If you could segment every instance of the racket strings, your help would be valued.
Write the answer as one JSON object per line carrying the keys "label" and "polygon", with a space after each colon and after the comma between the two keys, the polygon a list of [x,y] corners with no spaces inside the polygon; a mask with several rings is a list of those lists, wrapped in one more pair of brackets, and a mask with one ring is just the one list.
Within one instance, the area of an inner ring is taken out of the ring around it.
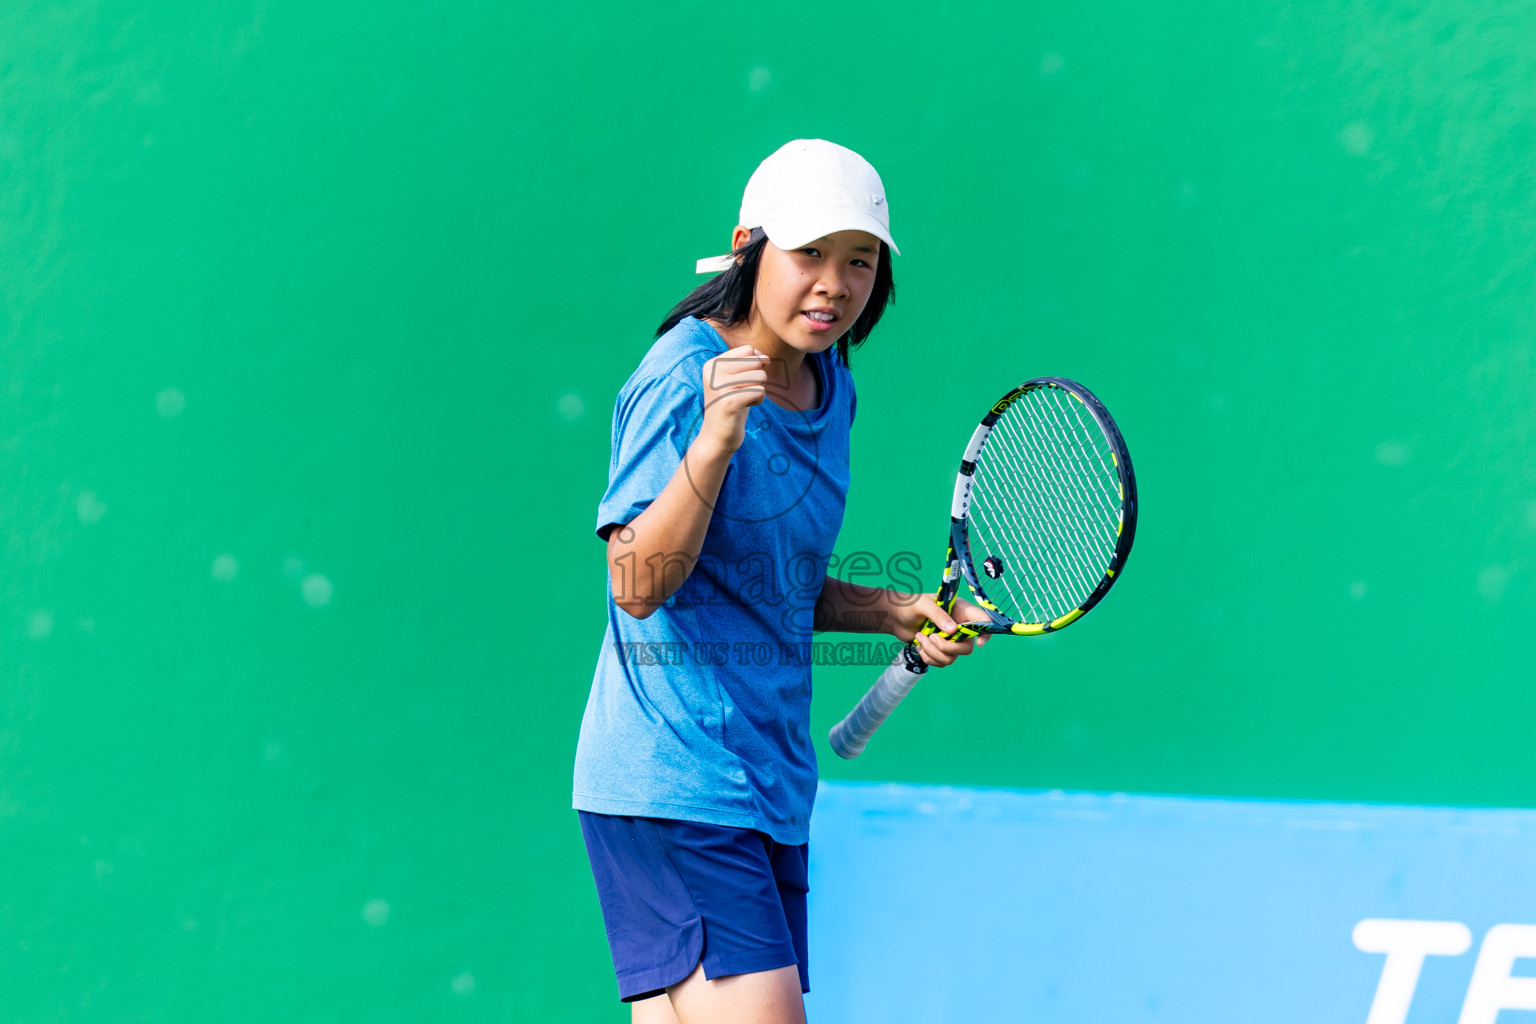
{"label": "racket strings", "polygon": [[[1078,458],[1074,466],[1081,470],[1080,479],[1087,490],[1101,500],[1104,511],[1118,524],[1121,514],[1118,473],[1114,467],[1107,440],[1096,425],[1090,426],[1083,422],[1078,402],[1073,400],[1066,403],[1064,417],[1070,415],[1070,426],[1056,416],[1061,411],[1055,404],[1046,406],[1053,424],[1059,428],[1063,439],[1071,439],[1070,451]],[[1094,462],[1090,463],[1087,456],[1090,451],[1094,457]]]}
{"label": "racket strings", "polygon": [[[1010,509],[984,499],[977,503],[988,513],[991,535],[1000,546],[1008,548],[1010,561],[1018,568],[1035,566],[1035,560],[1028,557],[1028,551],[1017,543],[1021,538],[1017,527],[1009,528],[1009,512],[1033,507],[1040,511],[1036,524],[1041,528],[1040,541],[1051,543],[1058,558],[1041,563],[1041,582],[1051,587],[1057,605],[1069,601],[1069,595],[1084,581],[1078,578],[1076,587],[1070,578],[1072,563],[1062,556],[1078,542],[1055,494],[1048,493],[1037,473],[994,473],[1000,486],[1000,496],[1008,496]],[[1008,434],[998,434],[998,448],[1005,448],[1012,465],[1032,469],[1032,461]]]}
{"label": "racket strings", "polygon": [[1060,556],[1060,552],[1072,548],[1073,542],[1059,518],[1039,494],[1037,483],[1028,487],[1034,496],[1020,495],[1005,475],[998,475],[1008,495],[992,495],[994,499],[1007,497],[1010,506],[1022,507],[1033,504],[1046,511],[1037,518],[1034,549],[1013,542],[1020,532],[1016,525],[1006,528],[997,520],[1010,514],[999,500],[973,500],[972,513],[974,520],[985,524],[986,529],[973,532],[972,550],[979,548],[994,556],[1005,555],[998,578],[1017,607],[1008,611],[1010,617],[1020,621],[1045,621],[1055,617],[1052,609],[1067,609],[1075,605],[1071,596],[1083,587],[1083,580],[1069,578],[1068,564]]}
{"label": "racket strings", "polygon": [[1050,445],[1050,451],[1041,453],[1043,457],[1054,456],[1056,468],[1061,471],[1053,481],[1075,513],[1073,521],[1085,546],[1093,547],[1096,542],[1107,547],[1106,557],[1112,555],[1115,543],[1113,534],[1108,529],[1110,522],[1118,520],[1118,502],[1108,500],[1106,490],[1097,486],[1081,458],[1082,439],[1076,436],[1062,437],[1056,428],[1063,427],[1059,422],[1033,415],[1036,435],[1043,447]]}
{"label": "racket strings", "polygon": [[[1069,588],[1074,591],[1086,586],[1090,589],[1098,581],[1091,568],[1073,554],[1093,548],[1093,540],[1084,525],[1077,496],[1061,480],[1059,455],[1042,448],[1037,434],[1016,433],[1015,429],[1005,429],[999,438],[1015,457],[1016,465],[1024,469],[1023,479],[1028,484],[1024,496],[1014,492],[1017,512],[1036,507],[1040,514],[1037,518],[1049,527],[1052,538],[1057,542],[1064,575],[1075,577],[1077,587]],[[1019,421],[1008,424],[1010,428],[1020,427]]]}
{"label": "racket strings", "polygon": [[[983,547],[991,553],[1007,555],[1007,562],[995,563],[991,575],[998,576],[1015,602],[1030,614],[1011,613],[1013,618],[1024,621],[1048,621],[1078,606],[1095,585],[1095,581],[1081,565],[1081,540],[1055,514],[1038,516],[1032,527],[1035,532],[1029,544],[1023,545],[1008,542],[1018,533],[1018,527],[996,521],[1006,513],[995,511],[989,514],[983,503],[979,518],[988,524],[990,538],[983,538]],[[1031,488],[1036,492],[1032,502],[1038,507],[1045,507],[1050,495],[1042,494],[1037,480]],[[1018,586],[1010,585],[1009,580],[1018,581]]]}
{"label": "racket strings", "polygon": [[1048,622],[1081,606],[1102,580],[1117,547],[1122,511],[1120,485],[1107,438],[1090,417],[1087,421],[1076,407],[1078,400],[1060,388],[1041,387],[1022,394],[995,423],[978,454],[971,495],[971,548],[973,559],[989,556],[1003,560],[993,565],[998,575],[982,583],[995,604],[1005,598],[1016,606],[1001,609],[1018,622]]}
{"label": "racket strings", "polygon": [[[1002,607],[1003,612],[1015,621],[1046,621],[1049,604],[1043,605],[1029,595],[1040,590],[1050,591],[1048,595],[1055,606],[1065,606],[1068,602],[1066,595],[1071,589],[1069,585],[1048,575],[1038,578],[1036,587],[1026,586],[1027,580],[1021,579],[1022,595],[1011,581],[1019,578],[1020,569],[1028,573],[1029,567],[1022,554],[988,543],[983,544],[990,555],[996,555],[1000,549],[1006,556],[1003,571],[998,580],[1011,600],[1013,607]],[[998,530],[981,507],[973,503],[972,514],[988,525],[991,536],[1004,536],[1006,532]],[[995,589],[989,592],[994,604],[1004,604]]]}
{"label": "racket strings", "polygon": [[[1077,496],[1061,481],[1059,473],[1045,472],[1044,468],[1061,469],[1046,461],[1055,453],[1040,450],[1034,438],[1026,435],[1016,438],[1005,432],[1002,439],[1012,446],[1015,454],[1027,471],[1029,482],[1035,486],[1028,498],[1021,498],[1018,508],[1027,508],[1032,501],[1039,502],[1055,527],[1055,535],[1068,550],[1075,546],[1078,550],[1092,548],[1093,541],[1079,512]],[[1091,571],[1077,560],[1065,563],[1085,579],[1091,577]]]}
{"label": "racket strings", "polygon": [[1032,557],[1028,548],[1020,544],[1021,532],[1015,524],[1010,527],[1009,516],[1019,510],[1034,507],[1040,512],[1035,521],[1041,544],[1049,543],[1059,555],[1080,543],[1081,538],[1074,536],[1070,521],[1062,509],[1059,497],[1051,492],[1046,481],[1032,471],[1031,462],[1018,447],[1015,439],[1004,434],[997,437],[999,448],[1005,448],[1013,466],[1024,468],[1024,473],[993,473],[1000,489],[999,498],[1009,498],[1007,507],[1000,501],[972,500],[989,526],[990,548],[999,548],[1007,553],[1002,580],[1010,579],[1009,567],[1016,573],[1022,569],[1038,586],[1024,588],[1030,598],[1041,591],[1049,591],[1048,601],[1026,598],[1024,603],[1037,622],[1048,608],[1071,606],[1071,594],[1082,588],[1084,581],[1081,574],[1072,572],[1073,564],[1065,558],[1043,559]]}
{"label": "racket strings", "polygon": [[1083,522],[1103,528],[1105,542],[1111,555],[1115,546],[1121,514],[1119,475],[1114,466],[1108,440],[1096,424],[1088,425],[1083,422],[1079,401],[1058,389],[1048,389],[1047,400],[1027,405],[1026,410],[1058,446],[1051,454],[1059,455],[1064,452],[1072,457],[1064,462],[1077,485],[1077,493],[1094,500],[1103,517],[1091,516]]}

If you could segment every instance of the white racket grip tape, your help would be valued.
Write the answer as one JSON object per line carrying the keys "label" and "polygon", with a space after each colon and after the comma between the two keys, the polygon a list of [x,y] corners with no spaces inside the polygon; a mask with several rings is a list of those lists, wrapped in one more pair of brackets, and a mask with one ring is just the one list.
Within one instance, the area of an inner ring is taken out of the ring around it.
{"label": "white racket grip tape", "polygon": [[913,671],[906,662],[904,649],[848,715],[831,730],[829,738],[833,751],[843,758],[851,759],[860,755],[875,732],[890,714],[912,690],[925,673]]}

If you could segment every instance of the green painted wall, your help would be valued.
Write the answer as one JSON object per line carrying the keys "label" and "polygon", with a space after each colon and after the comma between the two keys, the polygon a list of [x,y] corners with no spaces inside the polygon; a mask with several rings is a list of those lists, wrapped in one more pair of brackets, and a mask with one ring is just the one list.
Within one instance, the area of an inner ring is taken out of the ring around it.
{"label": "green painted wall", "polygon": [[[1054,638],[1007,643],[926,684],[858,764],[825,760],[826,777],[1326,799],[1536,806],[1530,619],[1536,608],[1536,471],[1532,467],[1536,365],[1536,8],[1520,3],[984,5],[938,20],[929,5],[755,9],[732,6],[11,2],[0,7],[0,440],[0,1017],[7,1021],[622,1020],[569,798],[569,762],[602,626],[603,556],[590,524],[605,478],[610,402],[700,257],[721,251],[754,164],[789,137],[824,136],[861,150],[884,174],[899,244],[900,303],[854,364],[862,396],[844,551],[938,553],[953,461],[978,408],[1019,378],[1053,372],[1087,380],[1118,414],[1137,461],[1145,512],[1125,583],[1090,620]],[[818,734],[864,689],[872,672],[848,667],[818,675]],[[887,505],[896,478],[911,503]]]}

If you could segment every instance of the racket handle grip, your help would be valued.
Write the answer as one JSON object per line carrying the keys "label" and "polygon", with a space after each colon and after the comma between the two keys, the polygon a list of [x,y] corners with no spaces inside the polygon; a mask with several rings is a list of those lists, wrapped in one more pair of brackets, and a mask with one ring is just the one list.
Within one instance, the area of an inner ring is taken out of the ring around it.
{"label": "racket handle grip", "polygon": [[843,758],[851,759],[860,755],[870,739],[889,715],[910,692],[928,668],[912,644],[908,644],[848,715],[830,731],[829,738],[833,751]]}

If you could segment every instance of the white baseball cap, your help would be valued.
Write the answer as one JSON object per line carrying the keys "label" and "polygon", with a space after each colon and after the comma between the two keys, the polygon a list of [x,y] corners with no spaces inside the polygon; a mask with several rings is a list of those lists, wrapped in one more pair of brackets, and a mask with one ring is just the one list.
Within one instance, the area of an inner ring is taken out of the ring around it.
{"label": "white baseball cap", "polygon": [[[739,219],[740,227],[762,228],[770,241],[781,249],[796,249],[834,232],[844,230],[863,230],[886,242],[894,253],[900,253],[889,231],[889,212],[883,185],[875,169],[856,152],[821,139],[801,139],[788,142],[761,163],[751,177],[744,192]],[[719,273],[733,266],[732,255],[697,260],[697,273]]]}

